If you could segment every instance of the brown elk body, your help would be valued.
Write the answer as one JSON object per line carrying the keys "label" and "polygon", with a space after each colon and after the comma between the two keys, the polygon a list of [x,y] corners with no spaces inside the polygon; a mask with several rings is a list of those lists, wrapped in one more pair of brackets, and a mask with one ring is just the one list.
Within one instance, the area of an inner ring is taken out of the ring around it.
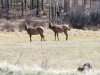
{"label": "brown elk body", "polygon": [[69,26],[65,24],[61,25],[53,24],[50,22],[49,23],[49,28],[52,29],[55,35],[55,41],[56,39],[56,35],[58,39],[59,42],[59,38],[58,33],[60,33],[64,32],[66,36],[66,40],[68,40],[68,35],[67,31],[69,28]]}
{"label": "brown elk body", "polygon": [[45,40],[43,32],[44,32],[44,28],[42,26],[36,27],[28,26],[26,22],[25,24],[25,29],[29,35],[30,37],[30,43],[32,41],[31,37],[33,36],[31,35],[36,35],[40,34],[41,38],[41,42],[43,40]]}

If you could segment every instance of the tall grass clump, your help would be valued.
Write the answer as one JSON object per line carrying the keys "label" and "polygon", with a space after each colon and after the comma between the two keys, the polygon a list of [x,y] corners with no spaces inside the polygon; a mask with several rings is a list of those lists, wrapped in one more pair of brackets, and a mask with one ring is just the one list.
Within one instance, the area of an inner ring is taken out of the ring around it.
{"label": "tall grass clump", "polygon": [[[16,65],[16,66],[12,64],[8,64],[7,62],[4,62],[0,63],[0,75],[82,75],[84,74],[82,73],[80,73],[75,70],[68,70],[70,71],[61,69],[59,70],[48,68],[50,69],[46,70],[40,67],[35,65],[36,66],[31,67],[33,66],[29,67],[31,66],[26,66],[20,67]],[[83,75],[95,75],[100,75],[100,71],[94,71],[90,73],[86,73]]]}
{"label": "tall grass clump", "polygon": [[21,31],[25,30],[25,26],[24,22],[21,22],[19,26],[19,31]]}
{"label": "tall grass clump", "polygon": [[9,23],[4,23],[6,24],[2,27],[2,31],[4,31],[11,32],[9,31],[14,32],[15,28],[15,26]]}

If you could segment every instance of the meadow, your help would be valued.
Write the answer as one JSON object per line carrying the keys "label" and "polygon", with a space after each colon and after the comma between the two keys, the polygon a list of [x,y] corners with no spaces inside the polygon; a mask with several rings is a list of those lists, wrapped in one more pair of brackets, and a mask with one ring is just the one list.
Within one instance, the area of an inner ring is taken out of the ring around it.
{"label": "meadow", "polygon": [[[65,35],[61,34],[60,34],[59,38],[61,39],[58,41],[54,41],[54,36],[53,32],[49,31],[45,32],[45,37],[46,41],[41,42],[40,36],[38,35],[32,36],[32,42],[29,41],[29,37],[25,30],[24,32],[0,32],[0,74],[5,75],[81,75],[83,74],[76,73],[77,68],[85,63],[91,63],[93,67],[94,73],[90,74],[93,75],[100,75],[100,36],[93,36],[94,34],[90,36],[78,35],[72,36],[74,35],[69,35],[69,38],[67,42],[65,39]],[[70,30],[69,33],[70,34],[71,34]]]}

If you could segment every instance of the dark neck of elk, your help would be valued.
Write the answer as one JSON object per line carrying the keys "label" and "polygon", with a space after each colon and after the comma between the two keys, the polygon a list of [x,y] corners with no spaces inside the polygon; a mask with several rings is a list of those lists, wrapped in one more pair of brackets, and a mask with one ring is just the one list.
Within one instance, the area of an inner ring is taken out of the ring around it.
{"label": "dark neck of elk", "polygon": [[49,23],[49,28],[52,29],[53,29],[53,24],[51,23]]}
{"label": "dark neck of elk", "polygon": [[25,25],[25,30],[27,31],[28,28],[26,22]]}

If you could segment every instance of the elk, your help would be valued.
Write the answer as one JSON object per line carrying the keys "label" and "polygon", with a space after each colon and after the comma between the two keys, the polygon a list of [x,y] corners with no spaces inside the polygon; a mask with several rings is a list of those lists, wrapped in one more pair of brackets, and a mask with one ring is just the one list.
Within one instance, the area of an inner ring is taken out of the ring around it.
{"label": "elk", "polygon": [[59,42],[59,38],[58,33],[60,33],[64,32],[66,36],[66,42],[68,39],[68,35],[67,30],[69,29],[69,25],[63,24],[62,25],[54,24],[50,21],[49,22],[49,28],[52,29],[55,35],[55,41],[56,39],[56,35],[57,37]]}
{"label": "elk", "polygon": [[36,27],[28,26],[28,25],[25,21],[25,29],[29,35],[30,39],[30,43],[32,41],[31,37],[33,36],[31,35],[36,35],[40,34],[41,38],[41,43],[43,39],[45,42],[45,40],[43,32],[44,34],[44,28],[41,26]]}

